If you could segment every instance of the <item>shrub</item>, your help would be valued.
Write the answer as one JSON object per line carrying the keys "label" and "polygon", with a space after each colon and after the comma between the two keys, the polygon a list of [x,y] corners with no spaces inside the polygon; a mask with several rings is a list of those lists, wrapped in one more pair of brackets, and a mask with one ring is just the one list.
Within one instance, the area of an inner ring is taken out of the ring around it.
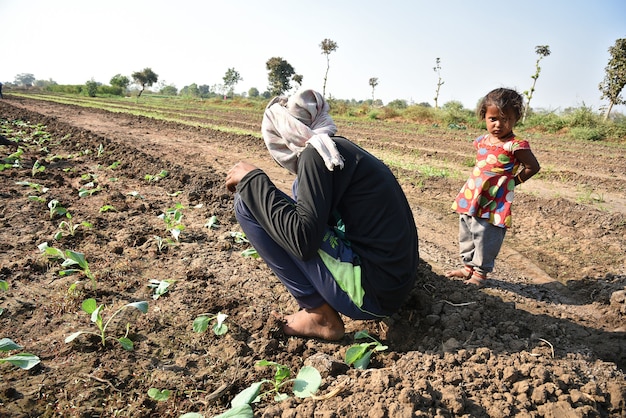
{"label": "shrub", "polygon": [[598,141],[604,139],[604,135],[601,130],[596,128],[582,127],[573,127],[569,132],[569,136],[575,139],[581,140],[594,141]]}
{"label": "shrub", "polygon": [[122,87],[118,86],[101,85],[97,87],[97,93],[101,95],[118,96],[123,96],[125,92],[125,91]]}
{"label": "shrub", "polygon": [[388,107],[392,109],[398,109],[398,110],[402,109],[406,109],[408,106],[406,100],[397,99],[388,103],[387,106]]}
{"label": "shrub", "polygon": [[567,126],[566,121],[561,117],[553,113],[543,114],[537,114],[533,113],[530,117],[529,116],[523,124],[524,128],[536,128],[541,131],[551,133],[555,133]]}
{"label": "shrub", "polygon": [[587,107],[583,103],[583,106],[577,108],[571,109],[567,109],[564,113],[564,117],[569,127],[597,128],[601,123],[601,119],[599,115],[594,114],[591,108]]}
{"label": "shrub", "polygon": [[427,107],[420,105],[413,105],[406,108],[402,113],[403,117],[411,121],[416,122],[426,122],[431,123],[436,122],[437,118],[435,115],[436,111],[433,107]]}

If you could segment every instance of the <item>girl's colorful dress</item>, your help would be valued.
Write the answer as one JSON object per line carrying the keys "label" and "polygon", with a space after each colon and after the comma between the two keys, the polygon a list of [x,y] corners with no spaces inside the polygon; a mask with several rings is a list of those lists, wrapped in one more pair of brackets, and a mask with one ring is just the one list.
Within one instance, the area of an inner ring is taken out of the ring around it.
{"label": "girl's colorful dress", "polygon": [[511,206],[513,200],[515,184],[514,177],[517,172],[520,163],[514,156],[515,151],[522,149],[531,149],[528,141],[518,139],[514,136],[503,144],[492,145],[488,143],[489,134],[478,137],[472,142],[477,151],[476,163],[469,178],[461,189],[452,206],[457,213],[486,219],[495,226],[508,228],[512,225]]}

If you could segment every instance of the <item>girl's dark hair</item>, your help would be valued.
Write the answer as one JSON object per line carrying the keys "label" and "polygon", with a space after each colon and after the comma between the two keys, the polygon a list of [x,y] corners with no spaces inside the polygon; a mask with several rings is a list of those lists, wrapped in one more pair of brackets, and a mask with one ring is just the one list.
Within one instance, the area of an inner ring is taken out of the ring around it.
{"label": "girl's dark hair", "polygon": [[515,90],[506,88],[499,88],[493,90],[486,95],[480,102],[477,109],[477,115],[479,120],[483,120],[485,118],[487,107],[491,105],[495,106],[499,109],[501,113],[508,113],[512,111],[517,123],[520,120],[523,114],[524,108],[524,101],[522,96]]}

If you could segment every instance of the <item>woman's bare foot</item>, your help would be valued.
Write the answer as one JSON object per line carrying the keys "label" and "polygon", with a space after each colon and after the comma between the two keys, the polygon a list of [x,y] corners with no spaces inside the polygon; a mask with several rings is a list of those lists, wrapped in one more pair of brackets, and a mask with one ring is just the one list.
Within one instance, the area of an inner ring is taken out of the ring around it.
{"label": "woman's bare foot", "polygon": [[451,277],[464,278],[468,279],[472,276],[473,270],[470,266],[466,266],[462,268],[462,269],[450,271],[446,273],[445,274],[446,277]]}
{"label": "woman's bare foot", "polygon": [[282,328],[286,335],[310,337],[314,337],[332,341],[341,339],[344,335],[345,331],[344,324],[339,314],[327,303],[317,308],[311,309],[304,309],[285,317],[285,323]]}

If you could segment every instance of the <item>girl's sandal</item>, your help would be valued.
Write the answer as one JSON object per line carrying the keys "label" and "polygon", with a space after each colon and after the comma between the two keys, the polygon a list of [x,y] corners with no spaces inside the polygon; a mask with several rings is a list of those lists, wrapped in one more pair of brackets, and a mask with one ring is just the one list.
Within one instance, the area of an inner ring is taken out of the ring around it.
{"label": "girl's sandal", "polygon": [[473,268],[469,266],[465,265],[462,269],[450,271],[445,274],[446,277],[455,277],[459,278],[470,279],[470,278],[474,272]]}
{"label": "girl's sandal", "polygon": [[483,287],[487,284],[488,280],[485,274],[481,274],[475,271],[474,270],[472,274],[464,283],[468,285],[473,285],[479,287],[477,288],[481,288]]}

